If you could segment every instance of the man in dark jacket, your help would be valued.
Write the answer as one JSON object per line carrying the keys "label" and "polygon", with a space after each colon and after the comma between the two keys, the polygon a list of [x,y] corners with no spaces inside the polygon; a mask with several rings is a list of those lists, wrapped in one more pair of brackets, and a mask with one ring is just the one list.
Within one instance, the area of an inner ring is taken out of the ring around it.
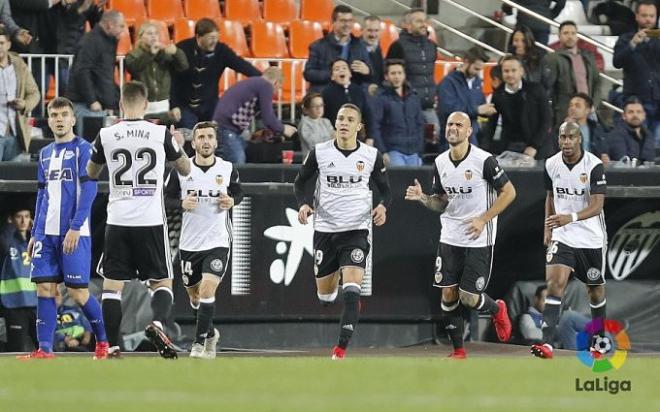
{"label": "man in dark jacket", "polygon": [[636,159],[641,161],[655,161],[655,141],[649,131],[644,125],[646,115],[642,103],[639,99],[632,97],[626,101],[624,108],[624,112],[622,116],[623,122],[619,124],[612,130],[608,136],[609,148],[609,155],[612,160],[620,160],[626,156],[631,159]]}
{"label": "man in dark jacket", "polygon": [[549,94],[554,111],[553,118],[553,125],[558,126],[564,121],[570,98],[577,93],[584,93],[592,97],[596,106],[600,103],[600,79],[593,54],[578,48],[577,27],[573,21],[566,21],[560,24],[559,39],[562,48],[554,53],[548,53],[542,60],[542,82]]}
{"label": "man in dark jacket", "polygon": [[181,41],[177,45],[185,54],[189,64],[188,70],[173,74],[170,102],[172,109],[179,108],[181,112],[181,119],[178,126],[191,129],[197,122],[211,120],[218,100],[218,88],[219,80],[226,67],[249,77],[260,76],[261,72],[234,52],[230,47],[223,43],[218,41],[219,31],[217,24],[212,19],[204,18],[198,21],[195,26],[195,37]]}
{"label": "man in dark jacket", "polygon": [[445,151],[448,147],[445,137],[445,127],[447,119],[451,113],[459,111],[465,113],[470,117],[473,133],[470,139],[470,143],[477,144],[477,136],[479,129],[478,116],[493,116],[496,112],[493,103],[487,103],[482,89],[482,82],[479,74],[483,69],[484,63],[489,59],[482,50],[475,47],[467,52],[464,57],[462,66],[444,77],[438,87],[438,115],[441,127],[440,132],[440,151]]}
{"label": "man in dark jacket", "polygon": [[[565,6],[566,0],[517,0],[518,4],[540,15],[549,19],[553,19],[558,16]],[[547,44],[549,39],[550,27],[549,25],[519,10],[517,16],[517,25],[523,25],[530,28],[534,36],[535,40],[543,44]],[[502,9],[507,14],[512,14],[512,9],[510,5],[503,4]],[[550,6],[554,3],[554,7]]]}
{"label": "man in dark jacket", "polygon": [[387,54],[387,59],[404,59],[406,66],[406,77],[421,100],[425,123],[434,125],[436,137],[440,129],[440,125],[435,108],[436,88],[434,77],[434,67],[437,54],[437,45],[428,38],[427,19],[423,9],[412,9],[404,15],[404,21],[407,31],[402,31],[398,40],[391,45]]}
{"label": "man in dark jacket", "polygon": [[[375,84],[375,88],[382,83],[384,79],[384,62],[382,50],[380,46],[381,24],[381,19],[377,16],[372,15],[365,17],[362,38],[369,54],[371,67],[373,71],[372,76],[371,84]],[[370,87],[369,89],[371,94],[372,87]]]}
{"label": "man in dark jacket", "polygon": [[523,153],[529,156],[539,159],[545,158],[552,154],[552,144],[548,134],[551,124],[551,109],[545,92],[541,84],[523,81],[523,70],[520,61],[514,56],[508,55],[501,60],[502,74],[504,84],[493,93],[492,101],[498,113],[490,118],[487,130],[494,131],[499,117],[501,116],[502,122],[501,142],[488,148],[490,151],[498,153],[505,150]]}
{"label": "man in dark jacket", "polygon": [[660,144],[660,39],[647,36],[646,30],[654,28],[657,18],[657,6],[650,0],[643,0],[638,3],[636,9],[636,19],[639,29],[638,31],[621,35],[617,41],[614,49],[613,64],[616,68],[622,68],[624,85],[623,90],[624,98],[637,97],[642,101],[646,114],[648,127],[655,139],[656,144]]}
{"label": "man in dark jacket", "polygon": [[309,47],[309,57],[304,70],[304,78],[311,83],[310,92],[319,92],[330,83],[331,77],[330,69],[332,62],[339,58],[348,61],[355,83],[370,83],[372,79],[372,71],[369,54],[365,45],[360,38],[356,37],[351,34],[354,22],[352,10],[349,6],[339,5],[334,8],[332,15],[332,31],[324,37],[313,42]]}
{"label": "man in dark jacket", "polygon": [[83,126],[85,117],[104,117],[108,111],[118,111],[119,90],[114,81],[114,72],[118,40],[126,26],[122,13],[112,10],[104,13],[98,25],[90,32],[84,35],[75,56],[70,72],[70,79],[65,96],[73,102],[76,120],[76,135],[85,136]]}
{"label": "man in dark jacket", "polygon": [[[577,93],[570,99],[566,120],[571,120],[576,122],[580,127],[582,139],[583,151],[590,152],[601,159],[604,164],[610,163],[608,154],[609,148],[606,133],[606,128],[600,122],[589,117],[592,112],[593,106],[593,100],[587,95],[583,93]],[[554,142],[556,151],[559,151],[558,141]],[[558,130],[552,135],[558,137]]]}
{"label": "man in dark jacket", "polygon": [[420,166],[422,162],[421,155],[424,148],[423,119],[420,100],[416,93],[406,81],[405,68],[405,63],[401,60],[392,59],[385,62],[385,81],[376,94],[370,101],[372,119],[370,133],[370,137],[373,138],[375,147],[383,154],[383,159],[386,165],[395,166]]}

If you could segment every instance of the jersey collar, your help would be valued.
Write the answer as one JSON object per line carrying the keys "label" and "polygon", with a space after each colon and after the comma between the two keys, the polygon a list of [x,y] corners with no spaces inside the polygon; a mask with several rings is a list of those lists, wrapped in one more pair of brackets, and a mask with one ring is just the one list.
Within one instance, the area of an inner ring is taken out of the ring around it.
{"label": "jersey collar", "polygon": [[361,143],[358,141],[356,142],[357,144],[355,149],[350,150],[346,150],[339,148],[339,147],[336,140],[333,143],[334,147],[346,157],[350,156],[353,152],[356,152],[360,147]]}

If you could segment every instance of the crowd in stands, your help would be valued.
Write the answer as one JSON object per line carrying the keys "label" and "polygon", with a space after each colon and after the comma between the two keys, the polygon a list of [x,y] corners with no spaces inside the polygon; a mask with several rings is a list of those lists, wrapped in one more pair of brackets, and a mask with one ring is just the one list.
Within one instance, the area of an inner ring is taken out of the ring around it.
{"label": "crowd in stands", "polygon": [[[541,160],[556,152],[555,130],[569,117],[581,123],[586,147],[606,162],[623,158],[654,161],[656,144],[660,142],[660,39],[650,30],[658,26],[656,0],[641,0],[634,5],[635,29],[621,34],[615,46],[613,66],[623,69],[623,90],[605,97],[601,83],[604,61],[596,46],[577,37],[579,27],[573,21],[562,21],[551,53],[537,46],[536,42],[547,44],[551,26],[518,12],[518,24],[509,37],[505,56],[486,74],[496,86],[488,96],[484,92],[484,68],[496,61],[478,47],[462,53],[462,63],[435,82],[437,46],[430,34],[427,16],[423,9],[412,9],[402,16],[399,37],[384,50],[381,38],[384,23],[379,16],[364,17],[360,37],[355,32],[356,19],[350,6],[337,5],[328,17],[325,34],[311,42],[303,73],[308,92],[296,127],[278,121],[268,96],[277,94],[289,73],[271,71],[247,61],[243,54],[222,41],[218,19],[203,17],[196,20],[192,37],[171,44],[165,23],[151,20],[133,22],[105,0],[0,0],[0,78],[0,161],[29,159],[30,130],[27,116],[41,117],[39,101],[45,98],[55,68],[51,61],[32,65],[31,72],[17,53],[74,54],[72,66],[64,59],[58,65],[59,91],[74,102],[78,134],[92,140],[98,128],[118,113],[117,50],[130,24],[136,43],[124,58],[125,74],[146,84],[149,92],[148,119],[190,130],[197,121],[215,120],[220,126],[221,147],[218,153],[236,163],[246,163],[245,149],[255,122],[281,140],[295,141],[294,146],[306,153],[313,144],[330,139],[338,107],[350,101],[363,111],[364,130],[362,140],[377,147],[391,166],[418,166],[448,147],[444,138],[444,124],[451,111],[462,111],[469,114],[474,132],[471,141],[492,152],[513,151]],[[549,18],[557,17],[566,1],[520,0],[520,4]],[[598,114],[601,101],[608,100],[626,111],[604,122]],[[218,87],[225,68],[244,76],[228,88]],[[43,76],[47,80],[40,91],[37,83]]]}

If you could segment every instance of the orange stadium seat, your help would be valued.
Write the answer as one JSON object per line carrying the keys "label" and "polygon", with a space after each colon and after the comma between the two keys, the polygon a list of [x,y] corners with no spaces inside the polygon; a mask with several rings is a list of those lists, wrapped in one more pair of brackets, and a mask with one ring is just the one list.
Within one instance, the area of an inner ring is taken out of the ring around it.
{"label": "orange stadium seat", "polygon": [[230,69],[225,69],[219,80],[219,84],[218,89],[219,96],[223,94],[225,90],[234,85],[237,81],[237,75],[235,71]]}
{"label": "orange stadium seat", "polygon": [[198,20],[205,17],[213,19],[222,17],[219,2],[218,0],[184,0],[184,10],[185,14],[189,19]]}
{"label": "orange stadium seat", "polygon": [[261,21],[252,22],[251,50],[254,57],[288,58],[289,54],[283,28],[280,24],[271,22]]}
{"label": "orange stadium seat", "polygon": [[173,34],[175,44],[176,43],[189,38],[194,37],[195,33],[194,31],[195,27],[195,21],[188,18],[180,18],[174,21]]}
{"label": "orange stadium seat", "polygon": [[264,0],[263,13],[264,20],[275,22],[280,24],[284,27],[288,29],[290,22],[296,20],[298,15],[296,5],[294,0]]}
{"label": "orange stadium seat", "polygon": [[[292,62],[288,61],[286,62],[282,62],[282,70],[284,78],[282,85],[282,99],[285,104],[291,101],[292,96],[296,103],[300,103],[304,95],[302,90],[302,86],[305,81],[303,77],[303,62]],[[292,81],[291,74],[292,69],[294,72],[295,80]]]}
{"label": "orange stadium seat", "polygon": [[244,25],[248,25],[255,21],[261,20],[261,14],[258,0],[225,0],[225,16],[227,19],[237,21]]}
{"label": "orange stadium seat", "polygon": [[169,25],[173,25],[176,19],[184,16],[181,0],[146,0],[147,8],[147,13],[150,19],[163,21]]}
{"label": "orange stadium seat", "polygon": [[110,7],[115,10],[122,12],[126,20],[127,25],[135,25],[136,20],[144,21],[147,17],[147,13],[145,5],[143,0],[112,0]]}
{"label": "orange stadium seat", "polygon": [[117,49],[117,55],[125,55],[129,53],[132,49],[132,43],[129,31],[127,27],[122,33],[119,39]]}
{"label": "orange stadium seat", "polygon": [[444,61],[435,61],[434,70],[434,80],[436,84],[440,82],[444,77],[446,73],[446,69],[445,68],[446,62]]}
{"label": "orange stadium seat", "polygon": [[334,1],[332,0],[301,0],[301,13],[300,18],[303,20],[308,20],[320,22],[325,30],[328,30],[331,24],[332,18],[332,12],[335,6]]}
{"label": "orange stadium seat", "polygon": [[399,39],[399,32],[397,27],[392,23],[388,21],[381,21],[381,29],[380,47],[384,57],[385,57],[390,46],[394,42]]}
{"label": "orange stadium seat", "polygon": [[289,44],[291,56],[295,58],[308,58],[309,54],[309,45],[316,40],[323,37],[323,32],[321,24],[318,22],[298,20],[295,20],[291,22],[289,33]]}
{"label": "orange stadium seat", "polygon": [[494,66],[490,65],[486,66],[484,66],[483,71],[483,84],[482,88],[484,95],[488,95],[492,93],[493,92],[492,81],[490,74]]}
{"label": "orange stadium seat", "polygon": [[215,20],[220,29],[220,40],[231,48],[238,55],[242,57],[250,56],[250,52],[243,27],[241,23],[237,21],[227,20]]}

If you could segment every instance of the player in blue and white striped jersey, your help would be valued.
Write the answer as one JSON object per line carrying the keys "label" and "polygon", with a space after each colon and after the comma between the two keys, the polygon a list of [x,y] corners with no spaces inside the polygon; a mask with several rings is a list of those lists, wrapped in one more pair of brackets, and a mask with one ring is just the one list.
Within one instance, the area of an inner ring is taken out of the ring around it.
{"label": "player in blue and white striped jersey", "polygon": [[41,150],[38,163],[38,190],[34,224],[28,250],[32,257],[31,280],[37,284],[37,335],[40,349],[22,358],[53,358],[52,350],[57,314],[55,300],[58,283],[64,282],[69,294],[82,309],[93,328],[96,338],[96,358],[106,358],[108,345],[100,305],[96,298],[88,293],[91,261],[90,210],[97,191],[97,182],[87,177],[86,166],[92,151],[91,144],[73,133],[75,121],[72,102],[65,98],[56,98],[48,104],[48,123],[55,136],[55,141]]}

